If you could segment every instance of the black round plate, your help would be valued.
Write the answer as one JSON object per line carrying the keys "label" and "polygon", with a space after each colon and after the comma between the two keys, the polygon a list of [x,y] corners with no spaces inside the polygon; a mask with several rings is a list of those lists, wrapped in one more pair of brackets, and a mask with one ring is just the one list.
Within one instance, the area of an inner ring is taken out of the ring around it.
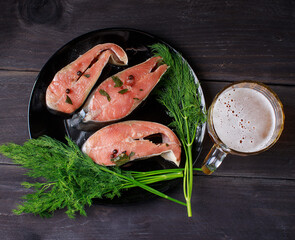
{"label": "black round plate", "polygon": [[[96,84],[96,86],[108,77],[126,68],[140,63],[153,56],[149,46],[155,43],[161,43],[165,44],[175,51],[173,48],[156,37],[138,30],[118,28],[114,29],[104,29],[91,32],[76,38],[65,45],[56,52],[48,61],[44,66],[37,77],[36,81],[31,94],[28,111],[28,123],[29,133],[31,138],[36,138],[43,135],[49,136],[61,141],[65,141],[66,134],[80,147],[94,131],[83,131],[73,127],[69,124],[71,116],[64,116],[59,114],[55,114],[46,107],[45,96],[46,90],[55,75],[59,70],[96,45],[109,42],[117,44],[125,50],[128,56],[128,66],[119,67],[108,64],[104,69],[101,76]],[[142,120],[158,122],[167,125],[172,121],[167,115],[165,108],[157,102],[152,93],[136,110],[122,120]],[[135,162],[126,168],[144,171],[175,167],[160,158],[155,157],[149,160]],[[143,199],[147,196],[139,189],[135,190],[129,190],[121,196],[120,201],[126,201]],[[205,124],[197,131],[194,152],[194,156],[196,160],[200,152],[205,130]],[[175,185],[173,182],[162,182],[155,185],[159,190],[164,191]],[[199,93],[202,99],[202,104],[205,110],[205,101],[201,87],[199,87]],[[196,75],[195,77],[196,82],[198,82]]]}

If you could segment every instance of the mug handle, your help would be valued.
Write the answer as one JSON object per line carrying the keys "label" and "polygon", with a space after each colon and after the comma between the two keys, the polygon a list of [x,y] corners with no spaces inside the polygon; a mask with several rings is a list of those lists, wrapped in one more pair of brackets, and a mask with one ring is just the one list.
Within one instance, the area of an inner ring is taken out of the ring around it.
{"label": "mug handle", "polygon": [[202,170],[205,174],[209,175],[213,173],[220,165],[225,157],[226,157],[227,153],[226,153],[216,144],[213,145],[213,146],[206,157],[203,163]]}

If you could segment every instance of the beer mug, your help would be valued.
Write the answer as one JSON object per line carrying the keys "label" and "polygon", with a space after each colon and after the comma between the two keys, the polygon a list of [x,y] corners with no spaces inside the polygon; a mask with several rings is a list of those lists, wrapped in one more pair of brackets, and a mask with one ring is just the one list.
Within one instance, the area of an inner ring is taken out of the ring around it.
{"label": "beer mug", "polygon": [[284,124],[284,114],[282,104],[277,95],[268,87],[261,83],[250,81],[244,81],[240,82],[236,82],[226,87],[217,94],[208,110],[207,128],[210,136],[215,143],[206,157],[202,166],[202,171],[206,174],[211,174],[216,170],[225,158],[227,154],[233,154],[243,156],[260,153],[270,148],[279,138],[283,130]]}

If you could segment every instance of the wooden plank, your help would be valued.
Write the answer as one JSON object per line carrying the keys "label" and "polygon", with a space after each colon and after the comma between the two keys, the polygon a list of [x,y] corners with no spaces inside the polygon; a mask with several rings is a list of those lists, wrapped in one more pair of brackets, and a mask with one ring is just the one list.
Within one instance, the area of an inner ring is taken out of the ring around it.
{"label": "wooden plank", "polygon": [[28,138],[27,121],[27,112],[30,95],[37,73],[25,72],[20,72],[0,71],[0,124],[1,126],[0,131],[1,139],[1,143],[10,142],[15,142],[19,144],[24,142]]}
{"label": "wooden plank", "polygon": [[[295,20],[293,12],[294,6],[293,1],[254,1],[256,0],[234,2],[214,0],[210,1],[170,1],[169,5],[162,1],[141,1],[140,7],[137,0],[115,1],[101,1],[95,3],[88,1],[42,1],[38,3],[31,1],[20,2],[16,1],[1,1],[0,6],[3,10],[0,18],[1,36],[0,50],[0,69],[21,69],[39,71],[51,55],[64,44],[76,37],[89,31],[118,26],[134,28],[149,32],[165,40],[184,54],[202,79],[231,81],[245,79],[257,80],[269,83],[294,84],[295,71],[294,67],[295,59]],[[143,12],[142,9],[149,9]]]}
{"label": "wooden plank", "polygon": [[[268,151],[255,156],[248,157],[228,156],[215,174],[225,176],[254,176],[276,178],[295,178],[295,162],[292,156],[295,156],[295,141],[294,137],[295,127],[293,123],[295,116],[295,100],[293,96],[295,87],[277,86],[271,86],[273,90],[277,93],[284,105],[286,117],[285,129],[281,137],[276,145]],[[8,142],[13,142],[21,144],[29,137],[27,127],[27,107],[31,90],[33,86],[37,73],[9,71],[2,71],[0,74],[0,122],[1,126],[0,131],[0,144]],[[207,106],[211,103],[213,98],[222,88],[228,84],[224,82],[212,82],[202,81],[201,83],[206,98]],[[207,134],[203,146],[203,150],[197,164],[199,166],[211,147],[212,143]],[[0,163],[11,163],[11,160],[0,155]]]}
{"label": "wooden plank", "polygon": [[[139,202],[124,204],[106,204],[102,205],[97,203],[87,209],[87,217],[78,216],[73,220],[68,219],[63,210],[57,211],[53,218],[45,219],[29,214],[18,216],[13,215],[11,211],[19,202],[22,195],[29,192],[20,186],[20,182],[29,180],[29,178],[22,175],[25,171],[16,166],[0,166],[0,232],[3,239],[126,239],[247,239],[292,239],[295,235],[294,223],[295,219],[294,210],[295,184],[294,180],[275,180],[255,178],[246,178],[203,176],[194,177],[194,185],[192,202],[193,210],[193,218],[187,218],[185,207],[160,198]],[[183,199],[181,184],[168,194],[178,199]]]}
{"label": "wooden plank", "polygon": [[[23,144],[29,138],[28,129],[28,123],[27,119],[28,117],[28,107],[30,96],[31,91],[33,87],[37,73],[29,72],[5,71],[0,71],[0,134],[1,138],[0,143],[1,144],[12,142],[19,144]],[[0,156],[0,163],[11,163],[11,160],[1,155]]]}

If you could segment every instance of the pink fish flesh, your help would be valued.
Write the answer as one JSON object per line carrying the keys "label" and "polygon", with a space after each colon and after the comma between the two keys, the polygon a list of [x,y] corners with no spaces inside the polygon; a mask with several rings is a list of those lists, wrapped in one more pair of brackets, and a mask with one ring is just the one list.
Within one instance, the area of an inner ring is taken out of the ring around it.
{"label": "pink fish flesh", "polygon": [[[145,121],[126,121],[124,122],[116,123],[103,128],[99,130],[89,137],[82,147],[82,151],[89,156],[98,164],[108,166],[118,165],[119,166],[127,162],[137,159],[143,159],[154,156],[160,156],[167,160],[172,162],[179,166],[181,158],[181,144],[174,132],[166,126],[158,123]],[[163,142],[157,144],[147,140],[147,137],[156,134],[160,134]]]}
{"label": "pink fish flesh", "polygon": [[106,122],[120,119],[130,114],[149,94],[159,81],[161,77],[166,71],[168,67],[166,64],[159,65],[159,61],[162,59],[159,57],[152,57],[144,62],[120,72],[111,77],[108,78],[99,85],[91,95],[83,107],[80,115],[83,122],[87,122],[91,121],[96,122]]}
{"label": "pink fish flesh", "polygon": [[46,103],[48,108],[65,113],[70,114],[77,110],[83,104],[99,77],[103,69],[108,62],[117,65],[125,65],[129,62],[127,56],[124,50],[118,45],[111,43],[106,43],[97,45],[69,64],[56,73],[46,92]]}

